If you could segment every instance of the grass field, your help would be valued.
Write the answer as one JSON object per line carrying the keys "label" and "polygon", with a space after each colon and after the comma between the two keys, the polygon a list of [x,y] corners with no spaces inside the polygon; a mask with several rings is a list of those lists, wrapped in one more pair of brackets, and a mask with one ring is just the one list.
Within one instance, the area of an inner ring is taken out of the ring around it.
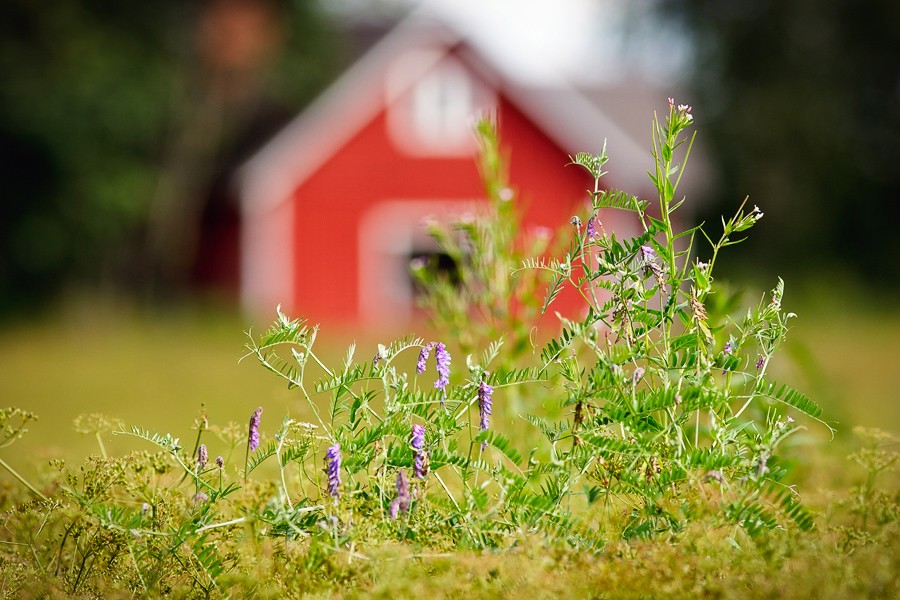
{"label": "grass field", "polygon": [[[66,458],[67,462],[78,463],[87,453],[98,452],[94,438],[74,432],[73,421],[81,413],[101,413],[120,419],[125,423],[185,436],[203,406],[216,422],[245,421],[257,406],[264,406],[268,414],[279,417],[289,411],[292,399],[286,388],[252,361],[238,362],[242,354],[247,324],[229,312],[196,309],[162,314],[140,313],[111,304],[100,310],[78,303],[49,317],[9,326],[0,333],[0,396],[4,405],[17,406],[35,413],[40,417],[23,439],[14,446],[8,461],[26,471],[49,458]],[[120,437],[106,440],[109,450],[115,454],[133,446]]]}
{"label": "grass field", "polygon": [[[308,420],[296,395],[251,359],[239,363],[248,325],[233,313],[205,307],[163,313],[143,312],[97,301],[71,303],[47,317],[5,326],[0,332],[0,404],[30,410],[40,417],[23,439],[3,451],[2,458],[27,475],[45,468],[49,458],[64,458],[72,468],[97,449],[96,440],[73,431],[72,421],[78,414],[99,412],[146,428],[190,439],[192,423],[203,405],[214,423],[245,423],[256,406],[263,406],[269,430],[286,414]],[[525,539],[509,554],[439,554],[411,561],[407,547],[377,549],[378,562],[335,565],[334,585],[321,593],[384,597],[415,597],[425,594],[509,597],[534,589],[539,596],[655,597],[659,594],[679,597],[693,589],[702,597],[842,597],[817,584],[876,598],[897,589],[896,557],[889,548],[861,545],[849,562],[838,552],[822,553],[823,539],[793,541],[793,548],[764,548],[737,566],[727,562],[728,541],[699,532],[685,534],[686,547],[646,542],[610,546],[607,561],[595,562],[561,549]],[[900,405],[896,402],[900,373],[894,366],[900,334],[900,314],[885,300],[883,309],[855,298],[801,292],[784,305],[799,315],[780,363],[778,376],[806,393],[825,408],[825,419],[837,423],[837,438],[829,442],[826,428],[811,424],[807,443],[791,450],[805,495],[814,506],[824,506],[835,483],[842,485],[859,474],[846,469],[849,433],[855,424],[900,433]],[[340,357],[351,339],[347,333],[323,331],[319,336],[326,355]],[[521,432],[523,423],[501,407],[496,408],[496,428]],[[140,445],[117,436],[104,440],[111,454],[120,454]],[[378,340],[357,338],[360,355],[371,355]],[[896,472],[887,472],[881,484],[896,490]],[[787,585],[772,579],[779,570],[791,580]],[[8,485],[19,485],[4,473],[0,478]],[[852,587],[839,587],[842,581],[855,582]],[[597,593],[606,587],[621,593]],[[818,568],[829,574],[822,580]]]}
{"label": "grass field", "polygon": [[[79,413],[103,413],[132,424],[185,436],[203,405],[214,422],[245,422],[256,406],[264,406],[268,419],[278,419],[289,412],[302,418],[303,412],[297,397],[251,359],[239,363],[249,325],[232,312],[208,308],[183,309],[164,313],[141,312],[102,302],[76,302],[45,317],[0,328],[0,403],[34,412],[40,417],[25,438],[13,446],[12,464],[28,469],[50,457],[66,457],[75,462],[96,449],[95,440],[73,432],[72,421]],[[780,375],[825,407],[827,420],[836,422],[840,436],[856,425],[875,426],[895,432],[900,430],[900,369],[895,368],[900,339],[900,313],[886,299],[882,309],[855,300],[802,292],[799,299],[785,304],[798,314],[778,366],[785,372]],[[319,347],[335,358],[342,356],[348,343],[356,341],[360,355],[373,354],[378,340],[325,330],[320,335]],[[125,441],[112,439],[111,452]]]}

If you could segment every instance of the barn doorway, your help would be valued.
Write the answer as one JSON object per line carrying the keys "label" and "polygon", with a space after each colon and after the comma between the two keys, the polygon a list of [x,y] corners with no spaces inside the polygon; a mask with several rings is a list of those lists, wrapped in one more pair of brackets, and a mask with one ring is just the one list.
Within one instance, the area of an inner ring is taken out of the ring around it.
{"label": "barn doorway", "polygon": [[460,285],[460,270],[454,259],[442,250],[428,233],[427,223],[436,219],[449,223],[475,208],[476,201],[435,199],[416,201],[393,201],[374,206],[363,217],[360,224],[359,249],[358,291],[360,314],[364,320],[383,324],[407,322],[414,314],[417,298],[422,292],[421,283],[411,274],[411,266],[420,265],[428,276],[445,277],[455,285]]}

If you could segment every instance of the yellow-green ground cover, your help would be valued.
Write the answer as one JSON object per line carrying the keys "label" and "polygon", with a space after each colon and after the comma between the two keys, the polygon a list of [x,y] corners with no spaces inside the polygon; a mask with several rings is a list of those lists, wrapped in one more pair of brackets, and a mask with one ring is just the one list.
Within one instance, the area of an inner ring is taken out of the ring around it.
{"label": "yellow-green ground cover", "polygon": [[[845,457],[859,444],[849,433],[858,424],[900,434],[900,369],[896,369],[900,314],[884,301],[883,309],[850,297],[801,292],[793,299],[789,290],[785,305],[799,314],[778,367],[783,377],[824,406],[826,420],[837,422],[835,440],[813,426],[786,454],[796,463],[792,477],[821,526],[814,532],[770,536],[737,549],[723,532],[690,528],[674,539],[610,543],[600,555],[590,555],[536,539],[521,539],[505,552],[436,551],[418,556],[418,549],[395,545],[361,550],[361,558],[337,553],[326,560],[321,580],[292,580],[289,562],[264,541],[251,551],[259,552],[259,570],[232,574],[235,598],[247,593],[263,597],[295,596],[400,597],[550,597],[645,598],[668,597],[741,598],[745,597],[808,598],[897,597],[900,544],[895,514],[888,510],[871,538],[846,528],[859,521],[849,510],[853,502],[851,487],[865,480],[865,472]],[[215,423],[244,422],[255,407],[264,406],[272,427],[286,413],[303,420],[306,416],[292,393],[251,360],[238,364],[248,325],[230,312],[204,308],[152,314],[97,301],[71,304],[47,317],[3,326],[0,335],[0,404],[35,412],[39,419],[21,441],[1,451],[5,460],[28,476],[40,477],[50,458],[62,458],[73,467],[98,448],[94,438],[74,432],[73,421],[81,413],[102,413],[134,425],[186,438],[202,404]],[[336,358],[353,339],[349,333],[323,331],[321,337]],[[515,415],[497,406],[495,426],[512,434],[525,429]],[[896,505],[898,485],[896,470],[881,473],[878,485]],[[105,437],[108,453],[121,454],[140,446],[134,440]],[[359,352],[370,352],[379,341],[357,333]],[[35,596],[54,596],[54,588],[30,587]],[[7,491],[20,485],[5,473],[0,478]],[[0,596],[19,587],[7,580],[0,582]]]}

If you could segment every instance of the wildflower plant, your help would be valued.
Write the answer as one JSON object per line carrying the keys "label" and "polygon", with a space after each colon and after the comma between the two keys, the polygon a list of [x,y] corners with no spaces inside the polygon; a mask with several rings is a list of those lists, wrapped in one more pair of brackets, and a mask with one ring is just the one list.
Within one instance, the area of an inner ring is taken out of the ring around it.
{"label": "wildflower plant", "polygon": [[[714,269],[719,253],[763,217],[761,210],[740,207],[715,240],[700,226],[676,233],[677,192],[693,139],[686,136],[693,121],[691,107],[670,102],[667,117],[652,128],[656,204],[602,186],[607,148],[595,155],[580,153],[571,159],[594,179],[587,213],[571,218],[571,242],[561,259],[525,258],[515,272],[537,271],[550,277],[540,312],[547,313],[564,285],[579,291],[586,307],[580,318],[562,318],[563,332],[542,347],[538,364],[516,367],[501,359],[503,342],[486,343],[486,325],[465,344],[485,343],[481,356],[468,354],[464,376],[451,377],[449,349],[441,342],[408,338],[378,347],[375,361],[355,364],[352,346],[342,367],[331,369],[319,361],[312,346],[319,330],[279,312],[275,327],[249,347],[264,365],[300,389],[328,442],[328,494],[336,498],[342,463],[347,476],[347,497],[376,498],[380,513],[394,518],[401,507],[460,523],[460,538],[477,546],[498,544],[497,532],[546,527],[587,545],[599,543],[610,530],[628,537],[680,530],[693,518],[694,489],[714,486],[722,520],[754,533],[789,521],[804,529],[814,526],[793,488],[782,482],[787,470],[777,460],[777,447],[800,429],[792,414],[819,420],[821,410],[802,393],[766,378],[769,361],[786,334],[792,314],[782,310],[783,282],[743,317],[716,314]],[[524,416],[543,434],[547,447],[530,449],[528,461],[503,434],[490,427],[495,391],[536,386],[558,392],[563,418],[555,422],[535,413]],[[429,297],[433,307],[445,309],[437,320],[463,321],[475,302],[497,307],[510,300],[508,282],[494,289],[478,265],[469,265],[469,284],[477,281],[478,299],[451,303],[446,288]],[[632,212],[642,233],[634,239],[620,241],[603,227],[603,218],[610,209]],[[592,526],[578,522],[571,509],[580,501],[606,506],[607,515]],[[501,238],[513,229],[518,217],[500,204],[490,220]],[[407,469],[432,493],[406,501]],[[418,384],[433,351],[438,375],[431,390]],[[414,378],[395,360],[405,352],[418,351]],[[491,156],[499,154],[489,125],[478,127]],[[324,417],[312,394],[330,395],[330,408]],[[310,389],[304,376],[312,363],[322,376]],[[450,253],[457,252],[452,237],[436,235]],[[494,250],[507,261],[512,252],[509,246]],[[477,239],[479,224],[471,223],[469,236]],[[290,358],[275,351],[281,345],[290,347]],[[454,299],[475,292],[460,289]],[[513,313],[498,312],[515,321]]]}
{"label": "wildflower plant", "polygon": [[[685,497],[687,489],[712,481],[725,489],[724,514],[749,530],[776,523],[775,513],[794,520],[800,527],[812,527],[812,520],[799,504],[794,490],[780,483],[785,473],[774,460],[776,446],[801,428],[786,411],[820,421],[821,409],[799,391],[765,378],[769,360],[785,337],[792,314],[782,310],[784,286],[780,279],[767,298],[740,318],[710,313],[709,298],[717,292],[713,272],[720,251],[741,241],[737,236],[754,226],[763,216],[758,207],[746,212],[744,203],[729,220],[722,220],[722,234],[714,240],[701,225],[677,233],[675,214],[685,200],[676,196],[694,138],[686,134],[693,121],[691,107],[670,102],[666,118],[653,124],[654,171],[649,174],[658,192],[654,211],[650,202],[600,185],[607,159],[605,147],[599,154],[578,153],[571,161],[586,170],[594,181],[587,221],[594,224],[609,209],[633,212],[642,232],[635,239],[618,241],[614,233],[583,231],[576,224],[570,249],[560,261],[526,261],[524,267],[549,271],[553,279],[543,306],[548,309],[563,286],[570,285],[580,292],[587,308],[583,319],[563,319],[564,331],[542,349],[543,368],[554,368],[564,382],[572,412],[571,427],[567,434],[536,418],[531,418],[553,444],[569,436],[573,445],[565,455],[568,469],[558,473],[561,489],[570,490],[575,482],[585,486],[590,501],[624,501],[631,507],[626,535],[638,535],[683,526],[683,509],[674,512],[670,501]],[[707,242],[709,248],[697,248],[697,239]]]}
{"label": "wildflower plant", "polygon": [[[261,553],[297,558],[311,578],[337,553],[349,563],[388,539],[440,547],[499,548],[535,533],[582,550],[595,550],[614,540],[677,535],[696,522],[726,530],[733,545],[782,527],[810,531],[815,524],[786,475],[778,450],[808,421],[821,422],[821,410],[805,395],[769,378],[769,365],[794,315],[783,310],[783,281],[744,314],[722,313],[714,270],[720,251],[735,244],[764,214],[743,204],[714,237],[701,226],[677,231],[678,189],[691,146],[692,108],[670,101],[665,119],[653,123],[655,204],[604,186],[606,150],[571,157],[593,180],[585,209],[563,226],[569,242],[559,258],[546,257],[547,241],[531,245],[532,258],[514,243],[519,221],[495,133],[488,122],[479,124],[490,213],[462,224],[463,238],[435,227],[436,238],[460,265],[459,287],[426,271],[417,273],[433,323],[457,335],[455,345],[408,336],[366,351],[371,360],[358,360],[354,343],[338,365],[325,364],[316,347],[319,327],[276,309],[276,320],[261,336],[248,335],[247,354],[288,384],[313,423],[284,418],[273,435],[264,435],[261,406],[250,414],[249,425],[215,426],[200,418],[192,449],[171,435],[118,426],[116,433],[141,440],[154,450],[119,458],[107,457],[98,426],[84,427],[96,435],[103,455],[61,478],[67,513],[48,525],[19,524],[41,543],[28,543],[41,569],[62,572],[63,588],[76,595],[96,583],[94,564],[117,564],[132,594],[162,592],[177,584],[200,595],[216,594],[244,560],[238,548],[254,547]],[[534,443],[519,449],[492,419],[515,393],[541,399],[540,409],[522,416],[534,433]],[[580,313],[561,317],[561,332],[538,348],[530,347],[535,322],[548,314],[565,285],[576,289],[585,303]],[[621,241],[602,224],[612,210],[631,212],[642,233]],[[7,445],[20,435],[31,414],[7,411],[0,415]],[[25,483],[45,507],[53,501],[29,483]],[[872,474],[887,468],[860,454]],[[432,354],[436,377],[426,374]]]}
{"label": "wildflower plant", "polygon": [[516,192],[509,179],[507,164],[496,130],[488,120],[481,120],[474,128],[481,148],[478,163],[487,202],[475,212],[462,215],[449,222],[433,220],[428,223],[428,232],[455,267],[452,277],[438,270],[426,260],[416,260],[410,266],[410,274],[419,286],[418,302],[434,329],[444,332],[454,332],[458,346],[464,355],[480,351],[496,340],[505,339],[506,349],[497,359],[508,368],[530,350],[531,332],[538,318],[540,278],[536,273],[514,271],[530,255],[542,255],[552,242],[552,232],[544,229],[523,230]]}

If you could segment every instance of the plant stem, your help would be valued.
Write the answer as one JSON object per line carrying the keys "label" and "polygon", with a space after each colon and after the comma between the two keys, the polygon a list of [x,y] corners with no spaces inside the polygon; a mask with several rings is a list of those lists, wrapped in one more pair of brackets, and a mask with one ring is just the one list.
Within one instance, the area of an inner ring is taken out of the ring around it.
{"label": "plant stem", "polygon": [[433,472],[434,477],[436,478],[445,491],[448,497],[454,505],[458,512],[460,509],[459,505],[455,498],[447,486],[437,472]]}
{"label": "plant stem", "polygon": [[33,486],[5,461],[0,457],[0,465],[8,471],[32,492],[44,501],[48,501],[48,498]]}
{"label": "plant stem", "polygon": [[108,457],[106,450],[99,431],[95,431],[95,436],[99,445],[102,457],[106,460]]}

